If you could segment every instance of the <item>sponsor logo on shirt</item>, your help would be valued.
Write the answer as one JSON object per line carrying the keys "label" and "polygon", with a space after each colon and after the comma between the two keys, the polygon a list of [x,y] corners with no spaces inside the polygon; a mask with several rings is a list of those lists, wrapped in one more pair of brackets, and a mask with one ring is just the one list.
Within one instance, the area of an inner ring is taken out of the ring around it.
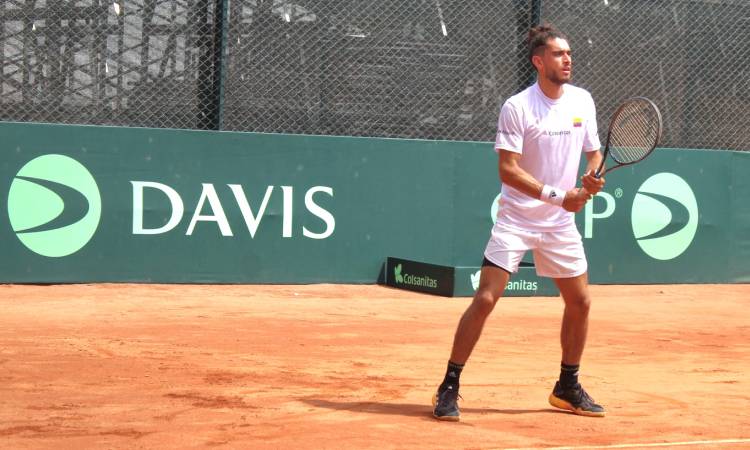
{"label": "sponsor logo on shirt", "polygon": [[582,125],[582,119],[578,117],[574,117],[573,120],[573,126],[576,127],[581,127]]}
{"label": "sponsor logo on shirt", "polygon": [[544,134],[552,137],[557,136],[561,136],[568,135],[572,134],[570,130],[561,130],[559,131],[544,131]]}

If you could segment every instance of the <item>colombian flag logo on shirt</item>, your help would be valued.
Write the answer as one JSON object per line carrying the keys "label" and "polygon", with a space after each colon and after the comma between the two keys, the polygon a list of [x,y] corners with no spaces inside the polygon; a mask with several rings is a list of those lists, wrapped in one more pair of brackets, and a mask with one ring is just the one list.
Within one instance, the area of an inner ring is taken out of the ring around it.
{"label": "colombian flag logo on shirt", "polygon": [[573,126],[576,127],[581,127],[582,125],[582,119],[578,117],[574,117],[573,120]]}

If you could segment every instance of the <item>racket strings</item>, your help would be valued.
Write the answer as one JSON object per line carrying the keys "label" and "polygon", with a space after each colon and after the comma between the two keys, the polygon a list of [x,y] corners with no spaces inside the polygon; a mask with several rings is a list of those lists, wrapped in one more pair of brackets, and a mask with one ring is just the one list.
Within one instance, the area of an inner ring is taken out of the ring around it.
{"label": "racket strings", "polygon": [[650,104],[643,102],[634,102],[627,105],[618,115],[610,130],[610,153],[613,159],[620,163],[629,163],[637,161],[646,156],[655,146],[659,136],[659,120],[656,112]]}

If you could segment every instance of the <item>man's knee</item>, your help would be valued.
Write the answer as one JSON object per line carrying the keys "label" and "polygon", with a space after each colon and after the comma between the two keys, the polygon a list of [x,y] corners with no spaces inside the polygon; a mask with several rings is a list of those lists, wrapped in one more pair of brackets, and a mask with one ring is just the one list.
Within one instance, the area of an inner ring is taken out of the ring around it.
{"label": "man's knee", "polygon": [[472,305],[476,313],[485,316],[489,315],[492,311],[499,297],[493,294],[492,290],[488,289],[481,289],[477,291],[474,297]]}
{"label": "man's knee", "polygon": [[590,309],[591,305],[591,297],[585,294],[581,294],[583,295],[578,295],[565,299],[566,307],[573,310],[577,313],[583,315],[587,315]]}

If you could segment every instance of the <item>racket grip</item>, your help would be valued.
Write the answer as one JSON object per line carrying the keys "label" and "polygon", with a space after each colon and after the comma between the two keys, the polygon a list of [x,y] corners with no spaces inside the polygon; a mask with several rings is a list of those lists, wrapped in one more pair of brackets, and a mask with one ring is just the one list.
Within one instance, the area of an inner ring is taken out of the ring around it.
{"label": "racket grip", "polygon": [[605,158],[603,158],[599,166],[595,172],[594,175],[595,178],[599,179],[603,175],[603,171],[605,163]]}

